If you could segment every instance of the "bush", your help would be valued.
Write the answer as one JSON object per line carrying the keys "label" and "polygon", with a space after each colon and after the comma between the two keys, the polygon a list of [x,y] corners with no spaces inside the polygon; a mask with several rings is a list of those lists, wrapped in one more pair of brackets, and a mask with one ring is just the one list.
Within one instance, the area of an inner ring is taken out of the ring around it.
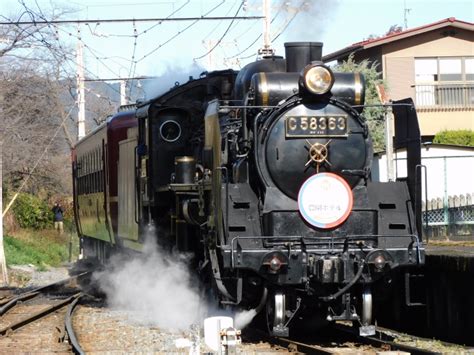
{"label": "bush", "polygon": [[470,130],[457,130],[449,131],[445,130],[436,134],[433,143],[444,144],[448,144],[464,146],[469,146],[474,147],[474,131]]}
{"label": "bush", "polygon": [[37,230],[46,228],[52,226],[53,215],[49,206],[42,200],[32,195],[24,193],[20,193],[17,198],[12,208],[17,223],[23,228],[29,228]]}

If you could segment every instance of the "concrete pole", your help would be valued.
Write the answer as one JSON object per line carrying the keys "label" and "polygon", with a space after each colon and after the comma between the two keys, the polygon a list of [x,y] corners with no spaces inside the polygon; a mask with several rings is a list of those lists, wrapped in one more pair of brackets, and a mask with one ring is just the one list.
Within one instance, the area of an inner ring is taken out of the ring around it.
{"label": "concrete pole", "polygon": [[120,80],[120,105],[125,105],[127,104],[126,93],[126,81],[124,80]]}
{"label": "concrete pole", "polygon": [[85,101],[84,78],[84,74],[83,51],[83,45],[81,40],[79,39],[77,46],[77,90],[78,112],[78,141],[85,136]]}
{"label": "concrete pole", "polygon": [[[385,114],[385,144],[386,148],[387,168],[387,181],[395,181],[394,157],[393,150],[393,131],[394,119],[392,107],[388,105]],[[390,99],[388,95],[385,91],[383,84],[376,85],[376,87],[379,99],[381,103],[386,104],[390,104]]]}
{"label": "concrete pole", "polygon": [[387,177],[388,181],[395,181],[394,157],[393,148],[393,127],[394,117],[392,107],[387,107],[385,123],[385,132],[386,146],[387,168]]}
{"label": "concrete pole", "polygon": [[2,217],[0,225],[0,272],[1,270],[0,277],[0,284],[4,286],[8,286],[9,282],[8,278],[8,274],[5,256],[4,250],[3,235],[3,191],[2,187],[3,183],[3,139],[0,139],[0,211],[2,211]]}
{"label": "concrete pole", "polygon": [[269,50],[271,45],[270,40],[270,0],[263,0],[263,14],[264,18],[263,29],[264,50]]}
{"label": "concrete pole", "polygon": [[266,55],[270,55],[274,52],[271,46],[270,33],[270,12],[271,0],[263,0],[262,8],[263,12],[263,47],[259,50],[259,54]]}
{"label": "concrete pole", "polygon": [[212,48],[214,43],[213,42],[212,40],[208,40],[205,42],[206,48],[206,50],[209,52],[207,56],[208,68],[207,66],[208,71],[212,71],[214,68],[214,61],[213,54],[211,51]]}

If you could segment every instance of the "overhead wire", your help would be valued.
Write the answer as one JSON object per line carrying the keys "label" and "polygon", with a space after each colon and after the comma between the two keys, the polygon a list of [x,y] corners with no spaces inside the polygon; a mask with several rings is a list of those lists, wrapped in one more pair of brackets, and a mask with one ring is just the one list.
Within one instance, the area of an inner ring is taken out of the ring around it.
{"label": "overhead wire", "polygon": [[213,47],[208,51],[204,54],[198,57],[193,58],[193,62],[194,61],[201,59],[205,57],[209,54],[214,51],[214,49],[218,46],[229,31],[231,27],[235,20],[235,19],[242,8],[244,1],[241,1],[241,3],[229,25],[226,30]]}
{"label": "overhead wire", "polygon": [[[198,20],[195,20],[189,25],[182,30],[177,32],[176,34],[171,37],[161,44],[156,47],[152,50],[136,61],[139,62],[143,60],[160,49],[167,44],[196,24],[201,19],[196,19]],[[200,17],[204,17],[208,15],[212,12],[214,11],[221,6],[224,2],[221,2],[206,13]]]}
{"label": "overhead wire", "polygon": [[284,26],[282,30],[271,40],[272,43],[278,39],[286,30],[299,13],[300,11],[298,8],[290,19]]}
{"label": "overhead wire", "polygon": [[[244,53],[248,50],[262,37],[262,33],[260,33],[254,41],[244,49],[238,53],[229,57],[224,58],[227,60],[235,58]],[[280,7],[273,17],[271,21],[269,22],[272,24],[274,22],[281,12],[282,7]],[[246,59],[251,57],[255,54],[253,54],[247,57],[242,57],[238,59]],[[234,40],[235,40],[241,37],[236,37]],[[246,33],[245,32],[240,35],[241,36]]]}
{"label": "overhead wire", "polygon": [[[216,31],[219,26],[223,23],[223,20],[220,20],[217,25],[213,27],[203,39],[202,41],[205,41],[210,35]],[[227,17],[232,10],[236,3],[237,5],[237,0],[235,2],[234,0],[234,5],[231,6],[225,15]],[[222,4],[223,3],[227,0],[222,0]]]}

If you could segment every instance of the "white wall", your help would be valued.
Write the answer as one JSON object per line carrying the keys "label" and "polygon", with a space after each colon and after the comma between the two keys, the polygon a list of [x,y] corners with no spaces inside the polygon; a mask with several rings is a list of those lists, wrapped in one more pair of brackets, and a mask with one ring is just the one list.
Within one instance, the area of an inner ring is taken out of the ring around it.
{"label": "white wall", "polygon": [[[474,193],[474,148],[436,145],[424,145],[421,150],[422,160],[422,165],[427,166],[428,188],[428,200],[435,198],[443,198],[447,196],[459,195],[469,193]],[[387,181],[386,156],[384,154],[379,156],[375,156],[372,169],[372,176],[373,180],[383,182]],[[397,177],[406,177],[406,151],[396,153],[396,169]],[[424,179],[424,171],[423,174],[423,200],[425,200]]]}

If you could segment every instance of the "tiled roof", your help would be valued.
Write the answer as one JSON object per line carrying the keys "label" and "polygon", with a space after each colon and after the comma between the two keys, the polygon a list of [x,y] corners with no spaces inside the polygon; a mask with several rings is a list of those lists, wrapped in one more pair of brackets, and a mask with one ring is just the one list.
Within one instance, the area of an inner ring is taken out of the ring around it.
{"label": "tiled roof", "polygon": [[441,28],[451,26],[466,29],[474,32],[474,23],[459,20],[453,17],[451,17],[446,19],[426,25],[405,30],[380,37],[357,42],[349,46],[335,52],[323,56],[323,61],[328,62],[346,56],[350,53],[361,49],[365,49],[377,46],[399,40],[409,37]]}

